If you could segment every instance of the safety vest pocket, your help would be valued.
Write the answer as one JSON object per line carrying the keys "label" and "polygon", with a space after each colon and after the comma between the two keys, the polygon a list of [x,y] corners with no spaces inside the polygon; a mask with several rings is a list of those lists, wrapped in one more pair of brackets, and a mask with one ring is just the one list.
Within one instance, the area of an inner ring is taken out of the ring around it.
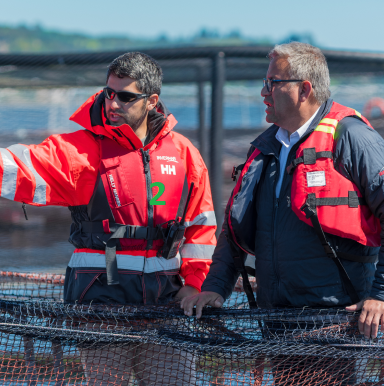
{"label": "safety vest pocket", "polygon": [[110,197],[113,199],[111,203],[113,207],[118,208],[125,206],[132,203],[134,201],[130,192],[128,184],[124,170],[124,167],[120,161],[120,157],[116,157],[112,158],[106,159],[101,160],[106,171],[105,174],[111,193]]}

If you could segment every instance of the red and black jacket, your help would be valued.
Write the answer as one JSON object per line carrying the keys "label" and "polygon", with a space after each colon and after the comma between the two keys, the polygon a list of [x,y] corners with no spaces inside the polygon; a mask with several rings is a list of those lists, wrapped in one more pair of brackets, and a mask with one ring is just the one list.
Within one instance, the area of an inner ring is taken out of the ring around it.
{"label": "red and black jacket", "polygon": [[[216,228],[207,170],[198,152],[186,138],[172,131],[176,121],[161,103],[149,115],[150,138],[145,147],[127,124],[117,127],[109,126],[103,114],[103,94],[98,93],[86,101],[70,118],[87,129],[72,133],[52,136],[39,145],[14,145],[7,149],[0,149],[1,158],[0,162],[1,196],[33,205],[58,205],[70,207],[73,219],[70,240],[76,247],[68,268],[65,296],[67,301],[103,301],[123,303],[160,302],[168,301],[180,287],[179,275],[185,279],[185,284],[199,289],[207,273],[216,241],[214,236]],[[159,235],[157,225],[176,218],[184,206],[185,196],[191,182],[195,182],[186,218],[186,240],[177,258],[168,260],[156,256],[163,242]],[[105,252],[105,244],[114,232],[114,226],[127,226],[125,237],[116,240],[116,256],[120,285],[107,286]],[[165,201],[167,205],[151,205],[150,200]],[[158,192],[164,186],[164,192]]]}

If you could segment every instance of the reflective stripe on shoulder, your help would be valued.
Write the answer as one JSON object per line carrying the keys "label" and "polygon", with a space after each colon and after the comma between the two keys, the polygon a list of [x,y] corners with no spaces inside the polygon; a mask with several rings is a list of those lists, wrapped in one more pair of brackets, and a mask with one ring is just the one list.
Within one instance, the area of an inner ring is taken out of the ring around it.
{"label": "reflective stripe on shoulder", "polygon": [[[181,262],[179,253],[175,258],[167,260],[161,257],[144,258],[146,256],[142,256],[126,255],[128,254],[121,255],[117,253],[116,256],[118,269],[125,270],[136,271],[146,273],[151,273],[165,271],[179,271]],[[101,268],[106,269],[105,253],[81,252],[74,252],[68,264],[69,268]]]}
{"label": "reflective stripe on shoulder", "polygon": [[203,212],[195,217],[192,221],[186,222],[185,221],[185,226],[190,227],[188,226],[197,225],[214,226],[218,225],[216,223],[215,211],[205,211],[207,212]]}
{"label": "reflective stripe on shoulder", "polygon": [[0,148],[0,153],[2,158],[3,164],[3,175],[1,189],[1,196],[10,200],[14,200],[15,194],[16,194],[17,178],[18,167],[9,151],[4,148]]}
{"label": "reflective stripe on shoulder", "polygon": [[356,115],[360,118],[361,118],[361,113],[360,113],[356,110],[354,110]]}
{"label": "reflective stripe on shoulder", "polygon": [[196,244],[189,244],[189,243],[183,245],[180,251],[182,258],[188,258],[207,259],[211,259],[212,256],[214,252],[216,246],[214,245]]}
{"label": "reflective stripe on shoulder", "polygon": [[323,119],[319,122],[319,125],[323,124],[328,125],[332,125],[335,129],[338,123],[338,120],[336,119],[325,118]]}
{"label": "reflective stripe on shoulder", "polygon": [[37,172],[32,163],[31,158],[30,152],[29,148],[24,145],[19,144],[13,145],[7,148],[10,151],[24,163],[35,177],[36,186],[33,199],[33,203],[41,204],[46,206],[46,194],[47,186],[45,181]]}

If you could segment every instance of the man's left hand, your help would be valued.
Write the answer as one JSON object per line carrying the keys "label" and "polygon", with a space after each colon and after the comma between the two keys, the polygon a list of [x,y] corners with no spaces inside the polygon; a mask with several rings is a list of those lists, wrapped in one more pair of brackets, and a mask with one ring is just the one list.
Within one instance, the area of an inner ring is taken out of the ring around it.
{"label": "man's left hand", "polygon": [[359,332],[367,338],[376,338],[378,331],[380,323],[381,325],[381,332],[384,332],[384,302],[382,301],[371,298],[368,298],[361,301],[356,304],[346,307],[346,311],[355,311],[362,310],[359,319],[358,324]]}
{"label": "man's left hand", "polygon": [[186,297],[192,296],[198,294],[199,292],[196,288],[189,286],[183,286],[178,292],[175,297],[175,300],[181,300]]}

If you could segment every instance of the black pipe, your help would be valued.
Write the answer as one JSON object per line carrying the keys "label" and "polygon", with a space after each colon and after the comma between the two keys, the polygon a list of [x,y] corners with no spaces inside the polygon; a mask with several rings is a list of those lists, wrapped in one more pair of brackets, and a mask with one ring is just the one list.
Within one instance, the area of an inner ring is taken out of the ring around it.
{"label": "black pipe", "polygon": [[212,85],[211,108],[211,120],[210,143],[211,152],[210,153],[210,177],[213,200],[218,227],[217,236],[221,230],[223,219],[223,214],[222,189],[223,184],[222,165],[223,128],[223,106],[224,94],[225,72],[225,56],[224,52],[218,52],[214,57],[212,61]]}
{"label": "black pipe", "polygon": [[204,84],[205,86],[203,70],[205,70],[200,66],[197,67],[198,75],[197,73],[198,79],[198,112],[199,118],[198,116],[199,123],[198,132],[199,150],[202,157],[205,163],[208,164],[208,142],[206,126],[205,121],[205,99]]}
{"label": "black pipe", "polygon": [[[139,51],[147,54],[158,60],[194,59],[214,57],[220,52],[224,52],[226,57],[239,58],[265,58],[272,47],[270,46],[258,46],[254,46],[204,47],[181,47],[157,49],[132,49],[124,51],[97,52],[89,53],[67,53],[45,54],[0,54],[0,66],[6,66],[10,65],[21,66],[41,66],[64,65],[88,65],[107,64],[120,55],[126,52],[135,51]],[[349,63],[359,63],[368,64],[381,68],[384,63],[384,53],[371,53],[340,51],[324,50],[328,63],[338,63],[342,64]]]}

